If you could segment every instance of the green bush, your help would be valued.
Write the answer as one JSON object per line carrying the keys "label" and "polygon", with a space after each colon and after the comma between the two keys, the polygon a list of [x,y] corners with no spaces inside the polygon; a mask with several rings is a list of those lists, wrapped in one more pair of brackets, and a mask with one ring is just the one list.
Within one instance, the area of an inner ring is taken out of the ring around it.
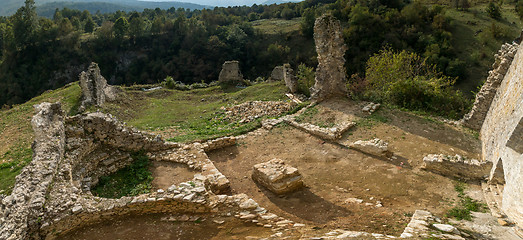
{"label": "green bush", "polygon": [[501,14],[500,7],[496,4],[494,2],[490,2],[487,7],[486,11],[489,16],[490,17],[494,19],[501,19]]}
{"label": "green bush", "polygon": [[150,192],[152,181],[153,179],[152,174],[149,169],[150,162],[147,156],[142,153],[136,153],[132,155],[134,160],[131,165],[127,166],[108,176],[101,176],[98,183],[92,190],[93,194],[100,197],[111,198],[119,198],[125,196],[134,196]]}
{"label": "green bush", "polygon": [[312,67],[308,67],[304,64],[303,63],[298,66],[297,79],[298,77],[298,92],[299,92],[307,96],[310,96],[310,89],[313,85],[315,80],[315,73],[313,68]]}
{"label": "green bush", "polygon": [[464,97],[460,91],[456,91],[452,87],[456,79],[448,77],[437,71],[435,66],[426,63],[426,59],[422,58],[416,54],[405,51],[400,52],[396,52],[390,49],[384,49],[373,56],[367,61],[366,75],[366,88],[362,95],[363,99],[379,102],[388,103],[412,110],[418,110],[432,112],[446,117],[455,118],[459,118],[467,111],[470,104]]}

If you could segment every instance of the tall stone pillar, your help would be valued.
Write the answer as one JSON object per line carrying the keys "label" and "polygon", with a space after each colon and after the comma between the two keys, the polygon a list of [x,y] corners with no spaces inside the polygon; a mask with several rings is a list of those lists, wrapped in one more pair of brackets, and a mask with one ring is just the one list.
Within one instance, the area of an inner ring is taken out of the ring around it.
{"label": "tall stone pillar", "polygon": [[334,18],[332,15],[324,15],[316,19],[314,29],[314,38],[316,47],[318,63],[315,79],[315,83],[313,87],[311,87],[311,97],[314,102],[319,102],[331,97],[342,96],[347,96],[346,81],[346,74],[344,54],[347,49],[342,34],[340,21]]}

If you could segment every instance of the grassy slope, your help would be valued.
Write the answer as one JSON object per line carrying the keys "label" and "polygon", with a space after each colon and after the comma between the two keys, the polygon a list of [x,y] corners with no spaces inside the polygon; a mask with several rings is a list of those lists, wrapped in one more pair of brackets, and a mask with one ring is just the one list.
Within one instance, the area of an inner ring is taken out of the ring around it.
{"label": "grassy slope", "polygon": [[[457,84],[457,87],[465,93],[469,93],[472,91],[477,91],[478,87],[484,82],[494,61],[494,55],[500,48],[503,43],[510,42],[520,35],[521,29],[521,22],[514,11],[514,5],[504,4],[502,8],[502,19],[498,21],[489,17],[485,11],[487,4],[479,4],[472,7],[467,11],[458,11],[454,9],[448,9],[447,16],[452,19],[452,32],[454,40],[452,44],[459,58],[465,61],[467,65],[467,78]],[[491,27],[494,23],[507,37],[495,40],[491,35]]]}
{"label": "grassy slope", "polygon": [[8,110],[0,110],[0,191],[5,191],[9,192],[14,183],[14,177],[20,172],[21,168],[31,160],[32,154],[31,146],[33,139],[33,133],[30,121],[33,114],[33,105],[46,101],[51,102],[62,101],[62,109],[68,113],[76,106],[79,101],[80,95],[80,87],[76,84],[72,84],[53,91],[49,91],[23,104],[17,105]]}
{"label": "grassy slope", "polygon": [[[186,91],[169,90],[165,89],[149,92],[145,92],[131,88],[124,88],[123,97],[117,102],[107,104],[101,111],[109,113],[137,128],[152,131],[171,128],[181,128],[179,135],[172,140],[181,141],[187,141],[212,138],[235,134],[240,134],[258,126],[258,122],[242,124],[222,121],[223,111],[220,107],[255,100],[286,100],[284,84],[280,82],[258,84],[244,89],[233,88],[224,89],[218,86],[205,89]],[[49,91],[23,104],[15,106],[8,110],[0,110],[0,192],[8,193],[14,184],[14,178],[31,159],[32,155],[31,146],[33,139],[33,134],[30,122],[33,114],[33,105],[46,101],[51,102],[62,101],[62,107],[66,113],[74,114],[79,102],[81,93],[77,82],[59,89]]]}

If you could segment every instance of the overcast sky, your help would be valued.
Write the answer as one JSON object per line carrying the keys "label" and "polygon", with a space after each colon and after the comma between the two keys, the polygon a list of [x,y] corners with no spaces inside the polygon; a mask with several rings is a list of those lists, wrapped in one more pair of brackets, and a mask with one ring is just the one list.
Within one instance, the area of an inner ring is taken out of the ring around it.
{"label": "overcast sky", "polygon": [[203,5],[216,6],[241,6],[245,5],[250,6],[254,4],[260,4],[265,2],[268,0],[145,0],[148,1],[170,1],[187,2],[199,4]]}

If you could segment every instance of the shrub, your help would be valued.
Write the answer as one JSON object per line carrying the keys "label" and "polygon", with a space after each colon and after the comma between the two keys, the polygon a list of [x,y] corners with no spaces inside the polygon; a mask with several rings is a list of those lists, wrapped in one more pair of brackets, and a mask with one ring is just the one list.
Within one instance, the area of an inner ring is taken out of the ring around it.
{"label": "shrub", "polygon": [[310,89],[313,85],[315,80],[315,73],[313,68],[311,67],[307,67],[305,64],[301,63],[298,67],[297,77],[298,79],[298,91],[303,94],[307,96],[310,96]]}
{"label": "shrub", "polygon": [[174,80],[171,76],[167,76],[164,80],[164,83],[165,87],[169,88],[170,89],[174,89],[176,84]]}
{"label": "shrub", "polygon": [[500,7],[496,4],[494,2],[490,2],[487,7],[486,11],[489,16],[494,19],[501,19],[501,14]]}
{"label": "shrub", "polygon": [[399,52],[395,52],[390,49],[384,49],[367,60],[366,77],[367,86],[361,97],[372,101],[389,103],[412,110],[418,110],[431,112],[451,118],[458,118],[466,112],[469,104],[460,91],[456,91],[452,87],[456,79],[448,77],[437,71],[435,66],[426,63],[426,59],[422,58],[416,54],[405,51]]}

